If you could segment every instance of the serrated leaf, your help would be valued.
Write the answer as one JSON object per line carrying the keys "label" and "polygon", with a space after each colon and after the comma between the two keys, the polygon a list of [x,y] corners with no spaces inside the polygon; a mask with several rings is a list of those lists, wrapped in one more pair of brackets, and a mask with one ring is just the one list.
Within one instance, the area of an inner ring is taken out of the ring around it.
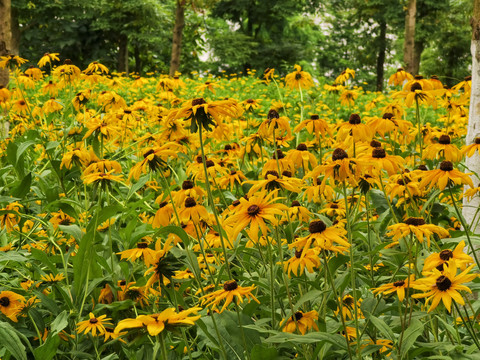
{"label": "serrated leaf", "polygon": [[382,319],[378,318],[371,314],[368,318],[373,325],[382,333],[385,337],[393,342],[395,341],[395,336],[392,330]]}
{"label": "serrated leaf", "polygon": [[419,335],[423,332],[424,326],[419,320],[413,320],[408,328],[404,332],[400,350],[401,357],[403,358],[408,352],[415,342]]}

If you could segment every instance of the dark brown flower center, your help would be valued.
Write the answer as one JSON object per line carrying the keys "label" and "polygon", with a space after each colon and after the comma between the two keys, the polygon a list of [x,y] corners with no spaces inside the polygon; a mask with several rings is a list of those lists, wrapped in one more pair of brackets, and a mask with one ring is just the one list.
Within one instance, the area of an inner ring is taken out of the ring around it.
{"label": "dark brown flower center", "polygon": [[230,173],[230,175],[236,175],[237,173],[237,171],[235,170],[231,170]]}
{"label": "dark brown flower center", "polygon": [[185,180],[182,184],[182,189],[185,190],[191,189],[195,186],[194,185],[193,181],[189,180]]}
{"label": "dark brown flower center", "polygon": [[468,76],[464,78],[464,81],[471,81],[472,79],[472,77],[470,76]]}
{"label": "dark brown flower center", "polygon": [[277,119],[280,117],[278,113],[275,109],[270,109],[272,110],[269,110],[267,117],[268,120]]}
{"label": "dark brown flower center", "polygon": [[414,82],[411,86],[411,92],[415,92],[417,90],[421,91],[422,89],[422,87],[420,83],[416,82]]}
{"label": "dark brown flower center", "polygon": [[255,205],[252,205],[248,207],[247,211],[248,215],[253,217],[259,214],[260,210],[259,206]]}
{"label": "dark brown flower center", "polygon": [[283,150],[278,149],[276,153],[273,154],[272,159],[283,159],[285,156],[283,152],[281,151]]}
{"label": "dark brown flower center", "polygon": [[238,200],[234,200],[232,203],[233,206],[235,207],[239,205],[240,203],[241,202],[237,199]]}
{"label": "dark brown flower center", "polygon": [[143,155],[144,158],[147,158],[149,155],[154,153],[154,151],[155,150],[151,149],[149,150],[145,153]]}
{"label": "dark brown flower center", "polygon": [[319,119],[319,115],[315,114],[311,115],[310,119],[313,120],[318,120]]}
{"label": "dark brown flower center", "polygon": [[159,204],[160,209],[161,208],[165,207],[168,203],[169,202],[165,201]]}
{"label": "dark brown flower center", "polygon": [[295,252],[295,256],[297,259],[301,258],[303,251],[303,249],[299,250],[296,250]]}
{"label": "dark brown flower center", "polygon": [[192,106],[201,105],[206,104],[206,101],[202,98],[197,98],[192,100]]}
{"label": "dark brown flower center", "polygon": [[278,172],[274,170],[269,170],[271,171],[267,171],[265,175],[265,179],[269,178],[268,177],[268,175],[272,175],[278,178],[279,178],[279,176]]}
{"label": "dark brown flower center", "polygon": [[350,307],[354,304],[354,300],[353,297],[349,296],[348,296],[343,299],[343,303],[348,307]]}
{"label": "dark brown flower center", "polygon": [[452,283],[450,279],[447,277],[443,275],[439,277],[438,277],[436,281],[436,285],[439,291],[445,291],[447,290],[451,287]]}
{"label": "dark brown flower center", "polygon": [[447,249],[446,249],[440,252],[439,256],[441,260],[447,261],[452,258],[453,258],[453,252],[451,250]]}
{"label": "dark brown flower center", "polygon": [[389,119],[389,120],[393,118],[394,116],[394,114],[387,112],[388,113],[384,113],[382,117],[384,119]]}
{"label": "dark brown flower center", "polygon": [[375,158],[384,158],[386,157],[386,153],[384,149],[382,148],[375,148],[372,152],[372,157]]}
{"label": "dark brown flower center", "polygon": [[7,297],[3,297],[1,298],[0,299],[0,306],[7,307],[10,305],[10,299]]}
{"label": "dark brown flower center", "polygon": [[353,114],[351,114],[349,118],[349,123],[352,124],[359,124],[361,123],[361,119],[359,115],[355,113]]}
{"label": "dark brown flower center", "polygon": [[405,281],[403,280],[399,280],[401,281],[397,281],[392,284],[396,287],[401,287],[405,285]]}
{"label": "dark brown flower center", "polygon": [[92,324],[94,324],[98,323],[98,319],[94,318],[92,318],[88,321]]}
{"label": "dark brown flower center", "polygon": [[301,143],[297,146],[297,148],[296,149],[300,151],[307,151],[308,149],[306,145],[307,144]]}
{"label": "dark brown flower center", "polygon": [[250,104],[256,102],[252,99],[248,99],[246,102]]}
{"label": "dark brown flower center", "polygon": [[309,225],[309,232],[313,234],[314,233],[321,233],[326,230],[327,227],[326,226],[324,222],[320,220],[314,220],[316,221],[312,221]]}
{"label": "dark brown flower center", "polygon": [[196,206],[196,202],[194,198],[192,197],[187,197],[185,200],[185,207],[188,208]]}
{"label": "dark brown flower center", "polygon": [[211,160],[207,160],[206,162],[206,166],[207,168],[212,167],[216,164]]}
{"label": "dark brown flower center", "polygon": [[291,317],[293,321],[300,321],[298,320],[302,319],[303,315],[302,312],[299,311],[297,312]]}
{"label": "dark brown flower center", "polygon": [[295,200],[293,201],[292,202],[291,207],[297,207],[301,206],[300,202],[296,200]]}
{"label": "dark brown flower center", "polygon": [[423,218],[411,217],[405,221],[405,224],[414,226],[418,226],[425,225],[425,220]]}
{"label": "dark brown flower center", "polygon": [[232,150],[232,146],[230,144],[226,144],[224,147],[224,150],[227,151]]}
{"label": "dark brown flower center", "polygon": [[238,288],[238,285],[236,281],[234,280],[230,280],[224,283],[224,290],[227,291],[232,291]]}
{"label": "dark brown flower center", "polygon": [[416,75],[414,76],[415,80],[422,80],[423,78],[423,76],[421,75]]}
{"label": "dark brown flower center", "polygon": [[148,247],[148,243],[146,242],[140,242],[138,243],[137,244],[137,248],[144,249]]}
{"label": "dark brown flower center", "polygon": [[348,154],[342,149],[339,148],[335,149],[332,155],[332,159],[333,161],[340,160],[347,158],[348,158]]}
{"label": "dark brown flower center", "polygon": [[376,148],[381,147],[381,143],[380,142],[376,140],[372,140],[370,143],[370,146]]}
{"label": "dark brown flower center", "polygon": [[439,143],[442,144],[450,144],[451,142],[450,136],[446,135],[441,135],[439,138]]}
{"label": "dark brown flower center", "polygon": [[332,209],[338,209],[339,207],[337,203],[333,203],[328,206]]}
{"label": "dark brown flower center", "polygon": [[425,171],[426,171],[429,169],[425,166],[427,165],[422,164],[418,166],[418,170]]}
{"label": "dark brown flower center", "polygon": [[474,143],[478,145],[480,144],[480,137],[476,137],[474,140]]}
{"label": "dark brown flower center", "polygon": [[301,73],[297,73],[295,76],[295,80],[300,80],[302,77]]}
{"label": "dark brown flower center", "polygon": [[453,166],[452,162],[448,161],[442,161],[440,165],[440,170],[447,172],[447,171],[451,171],[453,170]]}
{"label": "dark brown flower center", "polygon": [[291,172],[287,170],[286,170],[282,172],[282,176],[285,177],[290,177],[288,178],[292,177],[292,172]]}

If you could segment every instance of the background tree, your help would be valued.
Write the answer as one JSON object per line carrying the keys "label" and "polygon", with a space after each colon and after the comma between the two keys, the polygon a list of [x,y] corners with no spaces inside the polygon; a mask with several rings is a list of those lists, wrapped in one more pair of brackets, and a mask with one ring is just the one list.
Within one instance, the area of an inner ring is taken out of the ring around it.
{"label": "background tree", "polygon": [[[11,52],[11,0],[0,0],[0,54],[1,56],[5,55],[9,52]],[[0,69],[0,86],[7,86],[9,79],[9,74],[8,69]]]}

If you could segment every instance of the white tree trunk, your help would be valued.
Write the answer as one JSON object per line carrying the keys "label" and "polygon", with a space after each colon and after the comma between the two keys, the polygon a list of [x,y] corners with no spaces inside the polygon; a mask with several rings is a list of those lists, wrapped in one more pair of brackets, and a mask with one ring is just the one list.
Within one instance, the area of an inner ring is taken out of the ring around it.
{"label": "white tree trunk", "polygon": [[[466,145],[472,144],[478,136],[480,139],[480,15],[480,0],[475,0],[474,11],[474,15],[472,19],[472,39],[471,43],[472,65],[472,80],[468,126],[466,140]],[[463,200],[463,213],[467,226],[470,226],[472,232],[476,233],[480,233],[479,219],[480,213],[477,214],[480,204],[480,196],[477,195],[469,201],[465,198]],[[471,176],[474,185],[478,186],[480,182],[480,155],[476,152],[472,157],[467,157],[465,163],[467,172],[474,172]],[[465,186],[464,190],[468,189],[468,186]]]}

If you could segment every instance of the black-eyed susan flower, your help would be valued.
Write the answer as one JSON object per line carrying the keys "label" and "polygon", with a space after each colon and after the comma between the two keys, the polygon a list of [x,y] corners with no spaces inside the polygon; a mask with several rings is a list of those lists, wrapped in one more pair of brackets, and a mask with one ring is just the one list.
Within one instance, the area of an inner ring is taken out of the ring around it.
{"label": "black-eyed susan flower", "polygon": [[19,215],[18,215],[20,208],[24,208],[22,207],[24,206],[17,202],[13,202],[9,204],[4,208],[0,209],[1,210],[5,210],[9,212],[2,215],[0,215],[0,226],[3,230],[5,227],[7,231],[11,231],[18,223],[20,219]]}
{"label": "black-eyed susan flower", "polygon": [[344,84],[347,80],[351,78],[354,79],[355,77],[355,70],[347,68],[338,76],[337,77],[335,81],[336,84]]}
{"label": "black-eyed susan flower", "polygon": [[113,325],[107,320],[111,320],[111,318],[107,318],[105,314],[97,317],[92,313],[90,311],[89,316],[89,320],[82,321],[77,324],[77,333],[81,334],[82,332],[85,334],[91,333],[93,337],[94,336],[99,336],[104,334],[106,330],[105,329],[105,325]]}
{"label": "black-eyed susan flower", "polygon": [[123,176],[121,175],[114,175],[114,171],[110,171],[105,173],[97,172],[99,173],[92,173],[84,176],[83,179],[84,184],[88,185],[91,184],[99,184],[103,187],[109,185],[113,182],[120,182],[120,184],[123,180]]}
{"label": "black-eyed susan flower", "polygon": [[465,155],[465,156],[469,157],[473,156],[477,151],[480,155],[480,137],[476,137],[473,141],[473,143],[469,145],[464,146],[462,149],[462,151]]}
{"label": "black-eyed susan flower", "polygon": [[26,301],[24,297],[14,292],[10,291],[2,291],[0,294],[0,311],[11,320],[17,323],[17,317],[25,306],[25,301]]}
{"label": "black-eyed susan flower", "polygon": [[308,271],[308,272],[313,273],[315,268],[319,268],[321,264],[319,254],[319,250],[314,248],[315,249],[306,249],[305,253],[301,250],[296,250],[294,256],[283,263],[284,271],[288,274],[289,278],[291,273],[296,276],[301,276],[304,272],[305,267]]}
{"label": "black-eyed susan flower", "polygon": [[52,61],[60,61],[59,57],[59,53],[45,53],[40,59],[37,64],[39,67],[43,67],[47,64],[50,64],[51,66]]}
{"label": "black-eyed susan flower", "polygon": [[[352,295],[346,294],[340,299],[339,297],[338,301],[342,303],[341,315],[345,320],[352,319],[356,316],[359,318],[364,318],[363,314],[360,309],[362,300],[358,298],[355,306],[355,299]],[[338,306],[334,312],[336,316],[340,313],[340,309]],[[356,314],[355,312],[355,308],[356,306]]]}
{"label": "black-eyed susan flower", "polygon": [[460,269],[465,270],[468,264],[470,264],[474,262],[472,257],[464,253],[463,251],[465,247],[465,243],[462,239],[458,244],[453,251],[449,249],[444,249],[437,253],[434,253],[428,256],[424,261],[424,266],[422,272],[427,272],[435,268],[442,272],[443,269],[443,265],[449,261],[453,260]]}
{"label": "black-eyed susan flower", "polygon": [[318,320],[318,311],[313,310],[305,313],[302,311],[298,311],[286,320],[283,318],[280,324],[283,332],[293,333],[298,330],[303,336],[309,330],[313,328],[317,331],[320,331],[315,321]]}
{"label": "black-eyed susan flower", "polygon": [[27,62],[29,61],[19,56],[11,54],[12,55],[8,55],[2,56],[0,58],[0,68],[5,68],[7,67],[11,69],[14,69],[18,67]]}
{"label": "black-eyed susan flower", "polygon": [[90,75],[95,73],[108,74],[109,72],[108,68],[104,65],[96,61],[92,62],[88,65],[88,66],[83,72],[88,75]]}
{"label": "black-eyed susan flower", "polygon": [[197,132],[201,127],[208,131],[211,130],[210,126],[215,124],[214,120],[218,123],[222,117],[228,117],[235,118],[240,116],[243,111],[239,104],[233,99],[208,102],[201,98],[197,98],[185,103],[182,108],[170,115],[177,119],[183,118],[187,120],[191,120],[190,127],[190,131],[193,133]]}
{"label": "black-eyed susan flower", "polygon": [[414,276],[413,274],[405,279],[382,285],[372,290],[374,294],[379,293],[386,295],[391,293],[396,292],[399,299],[402,302],[405,297],[405,291],[409,289],[414,280]]}
{"label": "black-eyed susan flower", "polygon": [[252,196],[259,191],[265,191],[269,192],[278,189],[284,189],[292,192],[297,193],[301,191],[301,180],[296,178],[289,177],[283,176],[281,178],[277,171],[273,170],[269,170],[265,175],[264,180],[258,180],[246,181],[243,183],[250,183],[254,185],[249,189],[248,196]]}
{"label": "black-eyed susan flower", "polygon": [[285,84],[291,89],[306,89],[311,88],[314,84],[311,76],[308,72],[302,71],[300,65],[294,65],[295,71],[286,75],[285,78]]}
{"label": "black-eyed susan flower", "polygon": [[283,217],[283,221],[285,222],[294,221],[305,222],[309,220],[312,216],[311,212],[304,206],[302,206],[300,202],[296,200],[292,201],[291,205],[287,210],[285,216]]}
{"label": "black-eyed susan flower", "polygon": [[155,250],[149,248],[149,243],[148,239],[143,239],[138,242],[135,248],[122,251],[116,254],[121,255],[121,260],[124,259],[129,260],[133,262],[140,258],[142,258],[146,266],[148,267],[152,266],[155,262],[155,258],[156,252]]}
{"label": "black-eyed susan flower", "polygon": [[424,104],[436,106],[435,96],[429,91],[433,89],[432,85],[426,86],[424,82],[423,84],[416,80],[412,81],[414,82],[409,82],[404,86],[403,90],[392,95],[393,98],[404,98],[405,104],[407,107],[411,107],[414,103],[418,102],[419,104],[424,103]]}
{"label": "black-eyed susan flower", "polygon": [[371,128],[366,125],[367,124],[362,123],[360,116],[357,114],[351,114],[348,122],[344,122],[338,126],[337,141],[342,141],[344,140],[349,136],[353,137],[353,141],[369,141],[372,139],[373,135]]}
{"label": "black-eyed susan flower", "polygon": [[389,155],[381,146],[372,150],[371,155],[367,156],[363,156],[362,159],[369,163],[367,166],[372,176],[379,176],[382,170],[384,170],[391,176],[399,172],[403,165],[403,158],[399,156],[393,155]]}
{"label": "black-eyed susan flower", "polygon": [[186,223],[191,220],[194,224],[198,224],[200,220],[209,221],[209,214],[206,208],[202,205],[197,203],[195,199],[191,197],[185,198],[184,206],[179,212],[180,222]]}
{"label": "black-eyed susan flower", "polygon": [[432,224],[427,224],[423,218],[419,217],[410,217],[402,223],[391,225],[386,229],[391,231],[385,234],[388,236],[392,236],[392,241],[397,241],[401,238],[403,238],[411,234],[416,236],[420,243],[423,243],[425,237],[429,246],[430,244],[430,238],[433,234],[437,234],[440,238],[444,238],[449,236],[449,231],[439,226]]}
{"label": "black-eyed susan flower", "polygon": [[451,260],[448,262],[443,264],[443,270],[441,273],[438,269],[434,268],[428,277],[417,280],[412,286],[418,290],[423,291],[423,293],[411,295],[414,298],[426,298],[426,304],[431,303],[428,312],[430,312],[436,308],[441,300],[449,312],[451,311],[451,306],[452,300],[461,305],[465,305],[465,301],[459,291],[463,290],[471,293],[471,290],[466,286],[461,284],[469,282],[476,278],[478,274],[468,274],[474,265],[472,265],[457,275],[457,266],[455,260]]}
{"label": "black-eyed susan flower", "polygon": [[458,149],[456,145],[452,144],[450,136],[443,133],[438,139],[438,143],[433,143],[428,145],[423,151],[423,159],[436,159],[441,158],[445,160],[453,162],[457,162],[461,160],[462,156],[462,152]]}
{"label": "black-eyed susan flower", "polygon": [[216,307],[224,300],[225,300],[224,304],[219,312],[223,312],[230,303],[235,299],[237,304],[244,302],[243,297],[249,300],[253,300],[260,304],[258,300],[252,293],[256,286],[251,286],[245,287],[239,286],[235,280],[229,280],[224,283],[223,289],[221,289],[205,295],[200,298],[202,305],[209,306],[214,310],[218,308]]}
{"label": "black-eyed susan flower", "polygon": [[390,76],[388,80],[388,84],[391,85],[397,86],[402,84],[407,80],[412,80],[415,78],[411,74],[407,72],[402,68],[398,68],[396,72]]}
{"label": "black-eyed susan flower", "polygon": [[425,173],[423,178],[419,185],[420,188],[428,190],[433,189],[431,188],[436,187],[441,190],[444,190],[446,186],[465,184],[469,185],[472,189],[474,187],[473,183],[470,177],[471,173],[470,174],[466,174],[458,170],[454,169],[453,165],[451,161],[442,161],[438,169],[434,170],[430,170]]}
{"label": "black-eyed susan flower", "polygon": [[316,139],[320,139],[320,135],[324,138],[327,134],[332,136],[332,131],[329,125],[325,119],[320,118],[318,114],[312,114],[309,119],[306,119],[301,122],[294,128],[293,132],[297,133],[298,132],[305,128],[309,134],[315,134]]}
{"label": "black-eyed susan flower", "polygon": [[227,226],[232,225],[233,227],[231,231],[230,238],[234,241],[239,233],[248,226],[247,233],[253,240],[257,240],[259,229],[263,235],[267,235],[269,231],[267,227],[267,222],[274,224],[277,223],[276,215],[281,216],[287,208],[286,205],[276,202],[280,199],[276,196],[279,190],[274,190],[269,193],[261,192],[254,194],[247,199],[243,198],[240,199],[240,204],[234,209],[234,213],[223,222]]}
{"label": "black-eyed susan flower", "polygon": [[304,237],[300,237],[290,244],[289,243],[289,248],[296,248],[297,251],[303,251],[301,257],[306,256],[306,251],[312,244],[315,248],[337,252],[344,252],[351,246],[346,239],[342,230],[333,226],[328,227],[322,220],[315,220],[310,223],[308,229],[310,234]]}
{"label": "black-eyed susan flower", "polygon": [[124,329],[142,328],[146,329],[150,336],[156,336],[166,329],[168,330],[177,327],[194,325],[194,322],[202,316],[199,315],[189,316],[197,313],[202,308],[196,307],[190,309],[181,311],[177,313],[174,308],[168,308],[160,313],[149,315],[140,315],[133,319],[127,319],[121,320],[115,328],[114,333],[119,335]]}
{"label": "black-eyed susan flower", "polygon": [[170,142],[161,146],[146,147],[142,152],[143,159],[135,164],[131,169],[129,175],[129,179],[133,177],[135,180],[139,180],[140,175],[147,172],[147,170],[152,171],[159,171],[167,167],[167,161],[168,159],[177,157],[180,148],[179,144]]}

